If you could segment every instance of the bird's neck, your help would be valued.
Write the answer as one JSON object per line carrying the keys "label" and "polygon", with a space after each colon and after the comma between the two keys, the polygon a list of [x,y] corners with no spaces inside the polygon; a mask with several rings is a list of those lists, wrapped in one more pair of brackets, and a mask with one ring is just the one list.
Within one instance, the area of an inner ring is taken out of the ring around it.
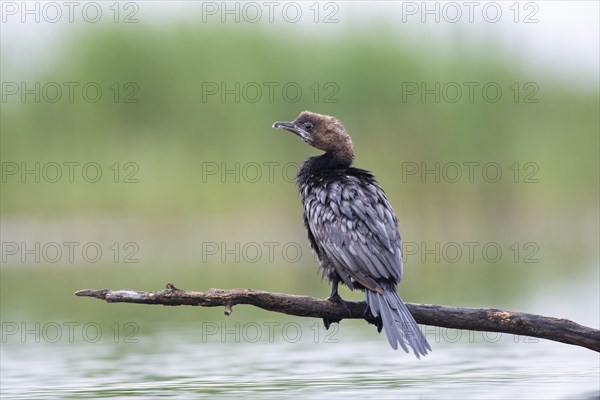
{"label": "bird's neck", "polygon": [[305,174],[311,174],[317,172],[329,170],[336,170],[348,168],[352,164],[354,157],[353,153],[343,152],[327,152],[321,155],[310,158],[303,164],[302,169]]}

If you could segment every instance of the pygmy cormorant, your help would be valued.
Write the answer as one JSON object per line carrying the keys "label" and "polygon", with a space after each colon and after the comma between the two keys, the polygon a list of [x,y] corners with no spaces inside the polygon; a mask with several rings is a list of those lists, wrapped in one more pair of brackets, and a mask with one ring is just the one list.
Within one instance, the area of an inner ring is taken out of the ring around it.
{"label": "pygmy cormorant", "polygon": [[[379,331],[383,327],[392,348],[397,349],[399,344],[407,353],[409,345],[416,356],[426,355],[431,348],[416,322],[397,293],[397,286],[402,278],[403,268],[401,253],[401,240],[397,224],[397,219],[383,191],[371,173],[366,170],[350,167],[355,157],[351,138],[339,120],[333,117],[304,111],[293,122],[274,122],[273,127],[287,130],[295,134],[312,147],[324,151],[322,155],[308,158],[302,165],[297,174],[297,183],[304,210],[304,221],[311,246],[318,256],[324,277],[328,278],[332,286],[330,300],[344,303],[338,292],[338,284],[341,282],[353,290],[357,289],[366,291],[366,301],[373,316],[379,319]],[[326,328],[333,321],[324,320]]]}

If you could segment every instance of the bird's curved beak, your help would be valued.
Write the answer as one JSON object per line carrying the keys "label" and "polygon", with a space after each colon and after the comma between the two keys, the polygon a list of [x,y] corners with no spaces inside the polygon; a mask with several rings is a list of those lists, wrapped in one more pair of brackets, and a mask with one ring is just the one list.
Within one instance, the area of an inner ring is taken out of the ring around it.
{"label": "bird's curved beak", "polygon": [[294,122],[285,122],[277,121],[272,126],[273,128],[282,129],[289,131],[295,134],[305,141],[310,142],[312,138],[310,134],[300,127]]}

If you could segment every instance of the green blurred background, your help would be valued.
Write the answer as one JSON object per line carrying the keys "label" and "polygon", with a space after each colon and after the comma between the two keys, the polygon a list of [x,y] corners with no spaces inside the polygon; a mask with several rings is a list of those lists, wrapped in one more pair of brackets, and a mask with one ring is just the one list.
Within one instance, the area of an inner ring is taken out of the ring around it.
{"label": "green blurred background", "polygon": [[[1,199],[3,255],[1,289],[2,320],[27,321],[65,320],[139,321],[143,329],[176,321],[221,318],[221,310],[190,310],[106,304],[73,297],[72,292],[88,287],[160,290],[167,281],[188,289],[243,287],[324,296],[328,293],[306,241],[293,175],[298,163],[315,152],[291,135],[270,128],[275,120],[291,120],[303,109],[338,116],[352,134],[357,154],[356,165],[373,171],[386,191],[400,221],[403,239],[419,250],[406,258],[406,279],[400,290],[406,301],[459,305],[503,307],[570,317],[589,324],[598,324],[598,304],[599,99],[596,81],[589,85],[574,84],[568,74],[524,68],[523,59],[502,50],[493,37],[482,35],[472,47],[469,32],[455,32],[442,46],[430,38],[410,40],[390,22],[371,22],[358,29],[352,24],[336,23],[313,32],[311,27],[291,30],[284,24],[201,24],[193,20],[173,23],[145,23],[142,7],[139,23],[73,27],[44,58],[27,67],[3,57],[3,81],[35,87],[35,82],[78,82],[72,103],[65,94],[56,102],[10,94],[1,106],[1,156],[4,168],[62,165],[63,177],[55,183],[19,173],[3,176]],[[73,263],[65,255],[57,262],[9,253],[7,243],[43,246],[52,242],[98,243],[104,254],[98,263],[87,262],[77,249]],[[457,102],[407,94],[407,88],[422,84],[435,89],[436,82],[461,86],[463,94]],[[468,242],[479,243],[472,262],[464,252],[461,257],[426,255],[423,250]],[[436,166],[462,165],[462,177],[453,183],[454,171],[447,169],[449,178],[406,174],[407,168]],[[80,167],[91,162],[101,166],[103,176],[94,184],[82,178]],[[80,89],[90,81],[101,87],[104,95],[96,102],[85,101]],[[504,251],[500,260],[492,263],[480,253],[485,243],[494,243]],[[504,91],[497,103],[485,100],[480,89],[490,82]],[[484,178],[481,166],[496,162],[503,174],[496,183]],[[301,257],[293,262],[281,250],[287,243],[301,249]],[[297,101],[281,91],[288,83],[303,90]],[[77,162],[73,183],[67,180],[65,162]],[[233,89],[239,83],[239,94],[221,97],[221,83]],[[249,309],[236,316],[251,319],[269,314]],[[476,82],[474,101],[468,101],[465,82]],[[472,183],[467,176],[469,162],[478,162]],[[273,257],[268,257],[265,243],[277,243]],[[256,243],[263,255],[242,253]],[[266,83],[275,85],[273,101],[268,97]],[[233,248],[236,255],[224,255],[224,248]],[[134,263],[123,262],[132,250]],[[256,102],[254,88],[264,90]],[[345,297],[362,298],[360,294],[343,293]],[[205,91],[216,87],[220,91],[213,95]],[[121,250],[116,258],[113,243]]]}

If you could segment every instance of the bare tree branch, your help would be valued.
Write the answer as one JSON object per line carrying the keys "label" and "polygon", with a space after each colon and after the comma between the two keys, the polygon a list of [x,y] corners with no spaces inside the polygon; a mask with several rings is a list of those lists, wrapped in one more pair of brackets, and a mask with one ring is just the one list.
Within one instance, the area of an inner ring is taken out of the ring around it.
{"label": "bare tree branch", "polygon": [[[233,289],[229,290],[213,289],[203,292],[181,290],[169,283],[166,289],[158,292],[142,292],[130,290],[122,290],[114,291],[106,289],[98,290],[87,289],[76,292],[77,296],[98,298],[111,303],[121,302],[126,303],[153,304],[172,306],[187,305],[208,307],[225,306],[225,315],[231,315],[233,305],[242,304],[252,305],[270,311],[303,317],[326,318],[331,320],[354,319],[365,319],[371,323],[375,321],[364,302],[346,302],[347,308],[340,304],[326,300],[305,296],[275,293],[250,289]],[[600,353],[600,330],[582,326],[570,320],[496,309],[481,309],[435,305],[406,303],[417,323],[434,326],[467,330],[497,332],[541,338],[584,347]]]}

